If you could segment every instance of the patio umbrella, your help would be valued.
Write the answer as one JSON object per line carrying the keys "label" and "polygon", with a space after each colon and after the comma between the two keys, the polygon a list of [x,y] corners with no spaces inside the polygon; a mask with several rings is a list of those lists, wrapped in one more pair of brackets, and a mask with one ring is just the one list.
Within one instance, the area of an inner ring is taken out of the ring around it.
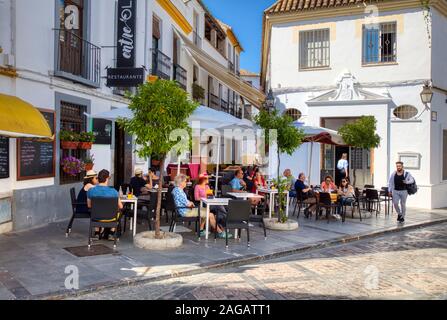
{"label": "patio umbrella", "polygon": [[313,147],[314,143],[318,143],[339,146],[346,146],[345,142],[344,142],[342,137],[334,130],[329,129],[321,127],[311,126],[307,126],[303,124],[305,123],[299,122],[295,122],[295,126],[300,129],[304,131],[305,137],[303,142],[307,143],[311,143],[310,152],[310,157],[308,170],[309,180],[310,183],[311,178],[312,161],[313,153]]}

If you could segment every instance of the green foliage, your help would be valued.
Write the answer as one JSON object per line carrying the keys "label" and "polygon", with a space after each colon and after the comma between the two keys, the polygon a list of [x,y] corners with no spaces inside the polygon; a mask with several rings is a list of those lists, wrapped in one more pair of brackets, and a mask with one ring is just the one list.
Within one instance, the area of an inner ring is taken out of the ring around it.
{"label": "green foliage", "polygon": [[84,164],[94,164],[94,155],[87,155],[84,159],[84,161],[83,159]]}
{"label": "green foliage", "polygon": [[193,83],[192,88],[192,95],[194,100],[196,101],[200,101],[204,99],[205,97],[205,89],[199,85],[195,83]]}
{"label": "green foliage", "polygon": [[273,186],[278,190],[279,208],[279,220],[283,223],[287,222],[288,218],[284,211],[286,204],[287,195],[284,193],[289,190],[289,183],[286,177],[280,177],[277,179],[273,179]]}
{"label": "green foliage", "polygon": [[[134,96],[130,96],[131,102],[128,108],[133,111],[134,119],[119,119],[118,124],[129,134],[135,135],[136,139],[135,143],[140,146],[137,154],[142,158],[149,158],[155,154],[163,158],[180,142],[180,138],[175,141],[170,141],[170,136],[173,131],[180,129],[190,132],[189,124],[187,120],[199,105],[190,101],[186,92],[178,86],[176,82],[159,79],[153,83],[148,82],[140,86]],[[189,144],[181,143],[182,148],[186,148]]]}
{"label": "green foliage", "polygon": [[362,116],[361,118],[352,123],[348,123],[344,125],[339,129],[339,133],[342,137],[346,144],[355,147],[364,149],[368,149],[377,148],[380,144],[381,137],[376,133],[376,127],[377,121],[374,116]]}
{"label": "green foliage", "polygon": [[285,153],[291,156],[295,150],[300,147],[302,143],[305,136],[304,132],[293,125],[293,119],[286,115],[279,115],[277,110],[273,110],[270,114],[267,110],[262,110],[255,118],[255,123],[265,130],[265,137],[268,142],[270,139],[269,134],[269,130],[276,130],[277,134],[276,135],[278,145],[278,149],[279,153]]}
{"label": "green foliage", "polygon": [[71,131],[65,130],[61,130],[60,133],[60,141],[74,142],[78,142],[80,138],[78,133]]}
{"label": "green foliage", "polygon": [[79,141],[82,142],[92,142],[92,144],[95,140],[95,136],[93,132],[81,132],[79,136]]}

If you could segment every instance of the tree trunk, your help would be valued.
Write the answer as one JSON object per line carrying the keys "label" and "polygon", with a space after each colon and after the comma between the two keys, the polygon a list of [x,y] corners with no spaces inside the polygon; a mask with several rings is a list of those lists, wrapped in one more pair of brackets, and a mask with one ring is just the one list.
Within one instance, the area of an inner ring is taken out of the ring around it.
{"label": "tree trunk", "polygon": [[156,239],[160,239],[162,238],[160,232],[160,218],[161,208],[162,196],[163,184],[164,172],[165,156],[163,156],[160,162],[160,172],[159,187],[157,191],[157,199],[155,227],[155,237]]}
{"label": "tree trunk", "polygon": [[[278,192],[278,205],[279,203],[278,210],[279,210],[278,215],[278,221],[281,222],[282,216],[282,203],[281,198],[282,196],[283,195]],[[280,153],[278,148],[277,155],[278,164],[277,169],[277,170],[278,188],[279,190],[280,178]]]}

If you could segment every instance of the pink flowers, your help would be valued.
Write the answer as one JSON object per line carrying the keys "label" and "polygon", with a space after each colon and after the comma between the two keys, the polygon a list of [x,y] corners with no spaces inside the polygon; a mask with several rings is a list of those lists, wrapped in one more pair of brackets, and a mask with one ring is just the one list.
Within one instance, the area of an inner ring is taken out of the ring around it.
{"label": "pink flowers", "polygon": [[62,168],[65,173],[70,175],[72,176],[76,176],[82,172],[85,168],[85,164],[80,160],[74,157],[70,156],[63,159],[62,158],[61,164]]}

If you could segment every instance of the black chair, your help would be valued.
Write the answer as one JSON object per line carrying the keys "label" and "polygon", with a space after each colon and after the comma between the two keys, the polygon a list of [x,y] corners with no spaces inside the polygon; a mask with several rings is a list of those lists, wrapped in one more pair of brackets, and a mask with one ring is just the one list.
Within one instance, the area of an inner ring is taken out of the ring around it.
{"label": "black chair", "polygon": [[89,219],[90,217],[90,213],[89,211],[85,212],[78,212],[77,210],[77,206],[79,205],[83,205],[87,206],[87,203],[78,203],[77,201],[75,188],[71,188],[70,191],[71,202],[72,210],[72,216],[67,227],[66,232],[66,237],[68,237],[71,232],[74,219]]}
{"label": "black chair", "polygon": [[390,210],[392,214],[393,212],[392,195],[390,197],[389,192],[389,188],[387,187],[382,187],[380,191],[380,196],[381,200],[383,200],[385,204],[385,214],[389,216]]}
{"label": "black chair", "polygon": [[[228,211],[227,213],[225,230],[226,232],[226,248],[228,248],[228,233],[230,229],[240,229],[238,230],[247,229],[247,246],[250,247],[249,224],[251,212],[251,203],[247,200],[230,200],[228,206]],[[241,233],[240,231],[239,236],[240,238]],[[217,237],[216,233],[214,237]]]}
{"label": "black chair", "polygon": [[231,193],[233,190],[231,185],[229,185],[223,184],[221,187],[221,196],[224,197],[228,197],[228,193]]}
{"label": "black chair", "polygon": [[295,213],[298,206],[298,211],[297,218],[299,218],[301,210],[302,209],[308,207],[309,205],[304,202],[305,198],[302,191],[301,192],[300,190],[296,192],[295,199],[295,204],[293,212],[293,214],[291,215],[295,216]]}
{"label": "black chair", "polygon": [[[185,222],[191,223],[195,223],[196,230],[199,241],[200,239],[200,214],[196,217],[185,217],[180,215],[179,209],[189,209],[191,208],[183,207],[176,207],[173,211],[172,219],[170,225],[169,232],[174,232],[176,224],[180,222],[184,223]],[[199,211],[200,213],[200,209],[199,207]]]}
{"label": "black chair", "polygon": [[365,198],[368,210],[371,212],[375,211],[376,213],[376,217],[380,212],[381,214],[381,203],[386,201],[380,197],[379,192],[378,190],[374,189],[366,189],[366,193]]}
{"label": "black chair", "polygon": [[91,201],[92,208],[91,209],[90,226],[89,230],[88,247],[90,249],[92,242],[92,232],[94,228],[115,228],[114,237],[114,250],[116,247],[117,241],[117,237],[120,227],[120,222],[121,214],[118,207],[118,198],[92,198]]}
{"label": "black chair", "polygon": [[[338,207],[338,204],[332,203],[330,193],[320,192],[319,195],[317,203],[316,218],[317,220],[321,210],[326,209],[326,214],[327,222],[328,224],[330,219],[329,215],[331,212],[335,212]],[[343,217],[343,221],[344,223],[344,219]]]}

